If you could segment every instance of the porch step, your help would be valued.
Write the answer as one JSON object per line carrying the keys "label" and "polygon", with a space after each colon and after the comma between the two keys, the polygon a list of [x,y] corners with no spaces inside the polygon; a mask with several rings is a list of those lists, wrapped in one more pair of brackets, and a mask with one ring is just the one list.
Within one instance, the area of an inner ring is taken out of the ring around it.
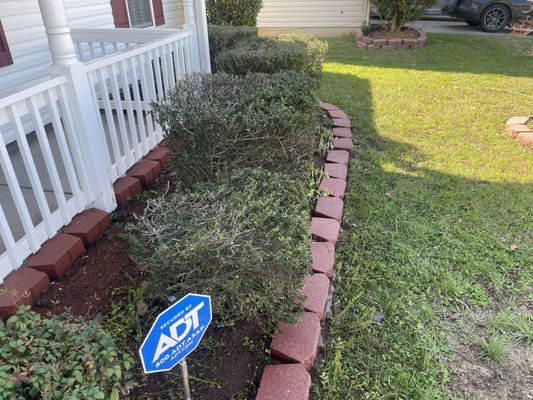
{"label": "porch step", "polygon": [[102,233],[106,229],[111,225],[110,215],[106,212],[95,208],[90,208],[75,216],[67,226],[63,228],[63,233],[72,235],[80,238],[83,242],[86,248],[93,244]]}
{"label": "porch step", "polygon": [[83,242],[80,238],[67,234],[58,234],[58,235],[44,243],[40,250],[30,256],[27,263],[27,267],[35,269],[46,273],[52,281],[57,279],[64,274],[67,268],[78,258],[84,253],[85,249]]}

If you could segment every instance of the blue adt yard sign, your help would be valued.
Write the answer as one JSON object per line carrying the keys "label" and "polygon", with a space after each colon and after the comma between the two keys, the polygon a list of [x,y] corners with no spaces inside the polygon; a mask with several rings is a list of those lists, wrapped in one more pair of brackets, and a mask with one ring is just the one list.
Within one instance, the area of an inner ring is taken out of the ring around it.
{"label": "blue adt yard sign", "polygon": [[145,373],[152,373],[168,371],[174,367],[194,350],[195,350],[206,331],[208,326],[212,319],[211,302],[210,296],[194,294],[188,294],[159,315],[143,343],[139,351]]}

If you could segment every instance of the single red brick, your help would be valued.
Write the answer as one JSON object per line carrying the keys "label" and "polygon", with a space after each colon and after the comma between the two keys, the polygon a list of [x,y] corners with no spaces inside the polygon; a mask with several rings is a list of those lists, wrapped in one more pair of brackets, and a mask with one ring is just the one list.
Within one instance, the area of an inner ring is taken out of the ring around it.
{"label": "single red brick", "polygon": [[516,137],[517,142],[525,146],[532,147],[533,147],[533,132],[520,132]]}
{"label": "single red brick", "polygon": [[398,49],[402,49],[406,50],[410,48],[411,48],[411,46],[407,44],[401,44],[403,45],[398,45],[397,47]]}
{"label": "single red brick", "polygon": [[319,197],[314,212],[315,216],[334,219],[340,222],[342,220],[342,216],[344,203],[341,199],[334,197]]}
{"label": "single red brick", "polygon": [[340,164],[348,166],[349,162],[349,156],[350,158],[349,152],[342,150],[330,150],[327,154],[326,160],[327,162]]}
{"label": "single red brick", "polygon": [[345,128],[335,127],[337,128],[333,128],[333,136],[339,138],[347,138],[352,139],[353,135],[351,129],[349,128]]}
{"label": "single red brick", "polygon": [[397,46],[402,44],[403,40],[404,39],[398,38],[391,38],[393,39],[388,39],[388,45],[391,46]]}
{"label": "single red brick", "polygon": [[18,292],[23,293],[29,290],[35,300],[42,292],[45,289],[50,285],[50,279],[46,273],[30,268],[23,268],[10,275],[5,279],[4,285],[8,292]]}
{"label": "single red brick", "polygon": [[418,43],[418,39],[416,38],[404,38],[403,40],[403,44],[412,46],[417,44]]}
{"label": "single red brick", "polygon": [[141,192],[142,190],[142,186],[140,180],[136,178],[126,176],[116,180],[113,185],[117,203],[119,206],[123,206],[127,204],[128,199]]}
{"label": "single red brick", "polygon": [[144,158],[148,160],[155,161],[159,162],[162,168],[166,163],[167,163],[170,157],[171,153],[169,148],[167,147],[157,147],[149,152]]}
{"label": "single red brick", "polygon": [[365,36],[364,36],[360,38],[360,42],[368,44],[372,44],[373,43],[373,39],[369,37]]}
{"label": "single red brick", "polygon": [[528,120],[533,119],[533,117],[525,116],[514,116],[516,117],[512,117],[507,120],[506,125],[518,124],[519,125],[525,125],[530,121]]}
{"label": "single red brick", "polygon": [[344,111],[340,110],[331,110],[328,112],[331,118],[348,118],[347,114]]}
{"label": "single red brick", "polygon": [[325,242],[317,242],[313,241],[311,246],[312,262],[312,268],[313,272],[325,274],[330,280],[333,276],[334,265],[335,255],[335,246],[333,243]]}
{"label": "single red brick", "polygon": [[346,181],[341,179],[331,178],[323,178],[319,186],[319,189],[327,192],[330,196],[334,197],[343,198],[346,190]]}
{"label": "single red brick", "polygon": [[340,231],[340,225],[339,221],[333,219],[325,218],[313,217],[311,220],[311,233],[318,241],[336,242],[338,239]]}
{"label": "single red brick", "polygon": [[345,138],[334,138],[333,141],[333,149],[336,150],[345,150],[351,152],[353,149],[353,143],[351,139]]}
{"label": "single red brick", "polygon": [[79,237],[83,242],[86,248],[87,247],[94,243],[101,233],[111,225],[111,221],[109,213],[95,208],[90,208],[75,216],[71,222],[67,226],[63,228],[63,233],[64,233]]}
{"label": "single red brick", "polygon": [[23,291],[23,292],[8,290],[3,283],[0,287],[0,318],[5,318],[15,314],[19,307],[23,305],[33,305],[33,297],[30,290]]}
{"label": "single red brick", "polygon": [[320,338],[320,322],[318,318],[315,314],[306,311],[298,320],[295,324],[279,323],[278,330],[271,341],[271,356],[282,361],[290,363],[300,363],[309,371],[312,369],[317,355],[317,350]]}
{"label": "single red brick", "polygon": [[30,256],[27,263],[28,267],[44,272],[53,280],[59,278],[66,270],[70,264],[78,258],[85,250],[83,242],[80,238],[66,234],[58,234],[53,238],[44,243],[40,250],[36,253]]}
{"label": "single red brick", "polygon": [[360,41],[357,41],[356,44],[357,47],[360,48],[366,49],[368,48],[368,44],[364,43]]}
{"label": "single red brick", "polygon": [[333,118],[333,127],[340,127],[347,128],[351,128],[351,123],[350,119],[346,118]]}
{"label": "single red brick", "polygon": [[324,318],[325,308],[328,299],[330,282],[326,275],[319,273],[317,274],[309,275],[304,278],[304,286],[302,293],[306,298],[304,305],[305,310],[313,313],[318,317],[321,322]]}
{"label": "single red brick", "polygon": [[329,103],[320,102],[319,105],[319,107],[325,111],[335,110],[339,110],[338,109],[336,106]]}
{"label": "single red brick", "polygon": [[509,124],[505,126],[507,131],[513,138],[517,137],[519,133],[526,132],[531,132],[531,130],[527,125],[523,124]]}
{"label": "single red brick", "polygon": [[373,44],[369,44],[367,48],[369,50],[377,50],[381,49],[381,47]]}
{"label": "single red brick", "polygon": [[422,46],[426,44],[427,40],[427,36],[423,35],[424,36],[419,36],[417,39],[417,45],[418,45]]}
{"label": "single red brick", "polygon": [[265,367],[261,380],[259,389],[255,400],[309,400],[309,394],[311,386],[311,377],[304,367],[300,364],[279,364],[277,365],[269,365]]}
{"label": "single red brick", "polygon": [[155,161],[148,160],[144,160],[137,163],[127,171],[126,175],[132,177],[139,179],[143,187],[145,187],[151,182],[155,179],[161,170],[161,166],[159,162]]}
{"label": "single red brick", "polygon": [[381,47],[388,44],[388,39],[374,39],[373,42],[374,45],[377,46]]}
{"label": "single red brick", "polygon": [[331,163],[326,163],[325,166],[325,171],[328,176],[334,178],[342,179],[346,180],[348,171],[346,165]]}

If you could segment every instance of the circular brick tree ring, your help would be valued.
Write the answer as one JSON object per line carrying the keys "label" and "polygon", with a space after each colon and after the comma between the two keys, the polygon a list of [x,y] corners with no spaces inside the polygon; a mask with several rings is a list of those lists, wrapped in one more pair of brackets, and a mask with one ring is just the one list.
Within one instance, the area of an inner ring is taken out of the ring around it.
{"label": "circular brick tree ring", "polygon": [[506,121],[506,130],[511,136],[514,139],[521,144],[528,147],[533,147],[533,131],[528,125],[529,122],[533,121],[533,116],[515,116]]}
{"label": "circular brick tree ring", "polygon": [[415,37],[401,38],[402,37],[392,38],[373,38],[369,36],[365,36],[361,28],[356,28],[355,33],[357,47],[370,50],[389,49],[404,49],[419,48],[425,45],[427,41],[427,37],[424,31],[419,31],[419,36]]}

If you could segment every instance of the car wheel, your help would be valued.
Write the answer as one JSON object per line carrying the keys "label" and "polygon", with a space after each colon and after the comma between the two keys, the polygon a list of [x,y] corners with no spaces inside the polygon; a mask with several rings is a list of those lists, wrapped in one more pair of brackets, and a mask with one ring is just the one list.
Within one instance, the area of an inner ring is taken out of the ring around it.
{"label": "car wheel", "polygon": [[486,32],[496,32],[504,28],[508,23],[510,19],[510,13],[509,9],[505,6],[501,4],[495,4],[488,7],[483,11],[481,15],[479,24],[482,30]]}
{"label": "car wheel", "polygon": [[479,21],[464,21],[470,26],[479,26]]}

